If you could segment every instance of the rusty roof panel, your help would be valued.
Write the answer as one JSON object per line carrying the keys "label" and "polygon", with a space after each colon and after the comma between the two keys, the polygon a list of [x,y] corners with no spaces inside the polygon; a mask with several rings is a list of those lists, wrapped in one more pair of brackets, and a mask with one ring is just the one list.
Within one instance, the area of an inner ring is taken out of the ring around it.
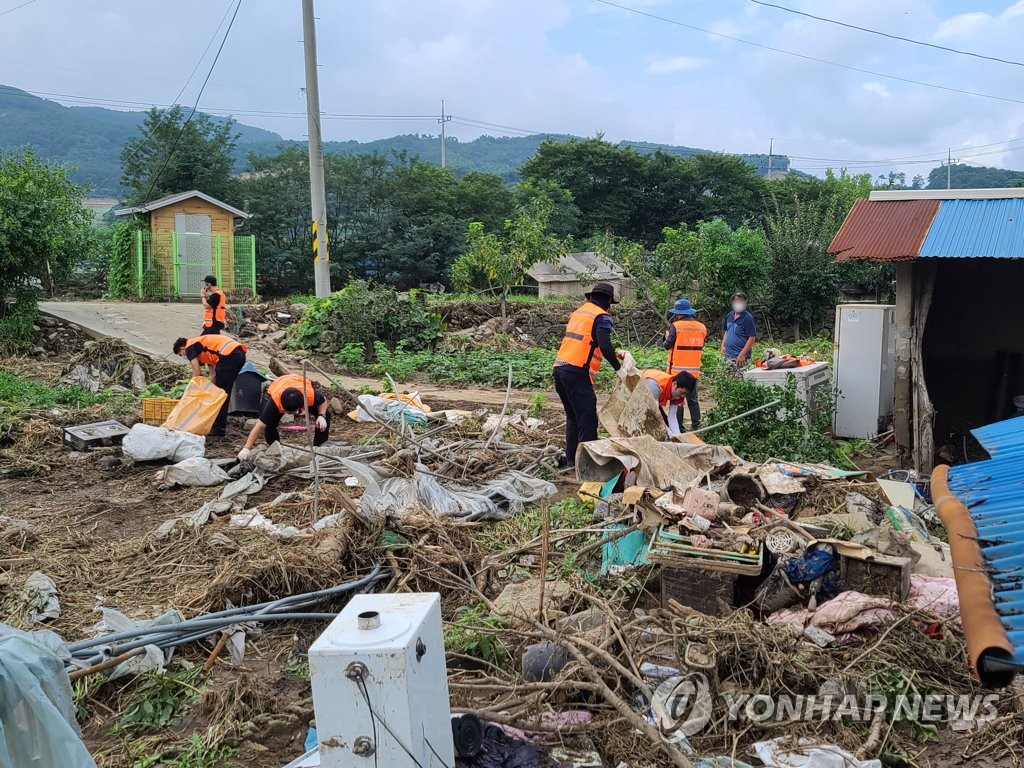
{"label": "rusty roof panel", "polygon": [[862,199],[856,202],[828,249],[829,253],[836,254],[837,261],[857,260],[894,261],[917,259],[921,247],[940,205],[940,200],[891,200],[878,201]]}

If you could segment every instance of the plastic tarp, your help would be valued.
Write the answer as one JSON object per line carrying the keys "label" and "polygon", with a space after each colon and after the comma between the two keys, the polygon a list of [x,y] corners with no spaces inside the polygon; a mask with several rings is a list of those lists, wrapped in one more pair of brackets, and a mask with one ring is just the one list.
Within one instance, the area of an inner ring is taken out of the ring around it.
{"label": "plastic tarp", "polygon": [[203,457],[191,457],[160,470],[157,474],[157,480],[162,488],[170,488],[177,485],[189,487],[201,487],[217,485],[228,482],[231,478],[220,466]]}
{"label": "plastic tarp", "polygon": [[773,766],[777,768],[882,768],[881,760],[859,760],[853,755],[837,746],[818,743],[811,739],[802,738],[796,743],[789,737],[780,737],[770,741],[758,742],[753,745],[753,753],[767,766]]}
{"label": "plastic tarp", "polygon": [[636,474],[625,483],[662,489],[673,488],[684,490],[703,479],[706,474],[728,467],[743,464],[728,447],[699,444],[659,442],[649,436],[629,438],[613,438],[581,443],[577,459],[577,479],[581,481],[606,481],[624,472]]}
{"label": "plastic tarp", "polygon": [[[103,618],[94,628],[98,636],[123,632],[136,629],[181,623],[185,619],[177,609],[169,609],[155,619],[147,620],[133,620],[113,608],[97,608]],[[109,676],[111,680],[130,675],[135,675],[148,671],[163,672],[165,664],[170,658],[172,650],[165,651],[155,645],[146,645],[143,654],[130,658],[114,668]],[[100,647],[96,650],[109,654],[109,648]]]}
{"label": "plastic tarp", "polygon": [[425,423],[430,409],[422,403],[418,395],[401,395],[401,401],[392,397],[365,394],[358,396],[359,406],[347,415],[351,420],[359,422],[377,422],[382,421],[393,423],[404,421],[408,423],[419,424]]}
{"label": "plastic tarp", "polygon": [[173,429],[204,436],[210,431],[221,407],[227,398],[228,393],[216,386],[207,378],[193,377],[188,385],[178,404],[173,409],[162,426],[168,429]]}
{"label": "plastic tarp", "polygon": [[616,378],[613,392],[598,411],[599,423],[611,437],[638,437],[646,435],[663,442],[668,439],[668,430],[657,402],[653,398],[631,356],[627,356],[622,367],[626,372],[625,378]]}
{"label": "plastic tarp", "polygon": [[358,513],[369,519],[383,519],[387,517],[399,517],[425,508],[437,516],[454,518],[466,521],[487,520],[502,520],[523,510],[526,505],[536,503],[555,495],[556,487],[551,483],[516,470],[507,471],[478,485],[463,485],[444,481],[428,473],[427,467],[418,464],[412,477],[390,476],[368,465],[349,460],[342,460],[364,488],[364,493],[358,504]]}
{"label": "plastic tarp", "polygon": [[15,634],[0,638],[0,768],[97,768],[82,740],[75,718],[71,686],[62,661],[52,650],[22,635]]}
{"label": "plastic tarp", "polygon": [[122,452],[128,458],[134,461],[170,460],[176,462],[190,458],[203,456],[205,452],[205,437],[175,430],[138,423],[136,423],[122,440]]}

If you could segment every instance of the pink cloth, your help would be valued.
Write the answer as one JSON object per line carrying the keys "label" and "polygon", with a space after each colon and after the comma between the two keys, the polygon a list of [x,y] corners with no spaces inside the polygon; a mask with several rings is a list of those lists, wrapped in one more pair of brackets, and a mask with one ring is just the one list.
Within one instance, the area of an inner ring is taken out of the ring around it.
{"label": "pink cloth", "polygon": [[960,611],[958,594],[954,578],[933,577],[917,574],[912,574],[909,601],[916,609],[933,614],[941,618],[953,618],[959,616]]}

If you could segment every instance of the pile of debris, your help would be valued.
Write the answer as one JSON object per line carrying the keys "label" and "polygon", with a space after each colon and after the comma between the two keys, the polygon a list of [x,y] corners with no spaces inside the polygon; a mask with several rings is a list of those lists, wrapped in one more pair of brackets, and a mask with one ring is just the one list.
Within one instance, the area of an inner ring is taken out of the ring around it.
{"label": "pile of debris", "polygon": [[181,366],[135,353],[129,346],[119,339],[107,338],[86,342],[71,359],[65,369],[62,381],[79,385],[93,394],[101,389],[128,392],[141,392],[151,383],[170,389],[182,379],[183,373]]}
{"label": "pile of debris", "polygon": [[252,304],[237,307],[231,327],[237,337],[244,340],[253,339],[266,341],[283,347],[287,337],[287,327],[300,319],[305,311],[305,304],[276,303]]}
{"label": "pile of debris", "polygon": [[88,337],[78,329],[56,318],[41,314],[37,317],[36,322],[33,326],[34,345],[30,352],[34,357],[43,358],[70,355],[79,352],[88,341]]}

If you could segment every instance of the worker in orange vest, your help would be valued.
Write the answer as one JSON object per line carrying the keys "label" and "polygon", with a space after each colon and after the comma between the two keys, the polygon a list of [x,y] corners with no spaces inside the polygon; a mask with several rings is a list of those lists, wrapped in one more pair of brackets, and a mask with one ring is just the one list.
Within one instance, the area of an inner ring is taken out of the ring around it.
{"label": "worker in orange vest", "polygon": [[557,353],[553,369],[555,388],[564,408],[566,419],[566,452],[559,465],[565,467],[574,466],[579,443],[597,439],[598,421],[596,395],[592,376],[599,370],[604,359],[622,376],[624,372],[611,339],[613,322],[609,311],[611,304],[618,303],[614,296],[614,287],[608,282],[598,282],[585,296],[587,301],[570,315],[563,339]]}
{"label": "worker in orange vest", "polygon": [[696,386],[696,377],[688,371],[681,371],[675,374],[668,373],[657,369],[646,369],[640,372],[644,382],[661,409],[670,435],[680,435],[682,418],[679,412],[683,403],[687,401],[688,395]]}
{"label": "worker in orange vest", "polygon": [[225,437],[229,404],[234,383],[246,361],[247,348],[235,339],[219,334],[205,334],[191,339],[179,338],[174,342],[173,349],[174,354],[184,357],[191,363],[194,378],[201,376],[201,365],[206,365],[211,383],[225,391],[227,396],[207,437]]}
{"label": "worker in orange vest", "polygon": [[266,390],[267,400],[238,457],[241,462],[247,460],[260,434],[264,433],[265,441],[269,446],[280,439],[278,427],[285,413],[297,415],[302,415],[309,409],[315,430],[313,442],[315,446],[320,446],[328,440],[331,421],[331,414],[328,402],[322,393],[314,389],[311,381],[298,374],[287,374],[274,380]]}
{"label": "worker in orange vest", "polygon": [[201,298],[204,309],[204,319],[201,334],[219,334],[225,329],[226,319],[227,299],[225,293],[217,287],[217,280],[215,276],[209,275],[204,278],[204,283],[201,293]]}
{"label": "worker in orange vest", "polygon": [[[671,327],[666,331],[664,345],[668,352],[668,361],[666,371],[670,374],[685,372],[691,373],[695,380],[694,384],[688,391],[686,399],[691,421],[691,431],[700,427],[700,407],[698,397],[696,380],[700,375],[702,354],[708,333],[706,326],[695,319],[696,311],[687,299],[681,297],[668,311],[672,322]],[[682,409],[678,409],[678,419],[682,420]]]}

